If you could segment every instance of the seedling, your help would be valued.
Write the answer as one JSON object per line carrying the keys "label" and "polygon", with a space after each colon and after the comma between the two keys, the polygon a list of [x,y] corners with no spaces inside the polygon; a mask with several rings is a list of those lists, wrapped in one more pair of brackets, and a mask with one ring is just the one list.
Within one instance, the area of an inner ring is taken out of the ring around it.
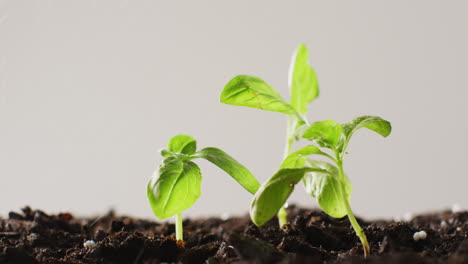
{"label": "seedling", "polygon": [[[350,207],[350,201],[352,190],[351,184],[343,168],[343,161],[349,141],[353,134],[361,128],[366,128],[386,137],[391,133],[391,126],[388,121],[374,116],[364,116],[354,119],[351,123],[339,124],[332,120],[328,120],[314,123],[307,128],[302,136],[314,142],[319,146],[309,145],[290,154],[281,164],[281,168],[298,168],[309,167],[317,170],[305,173],[302,177],[293,182],[289,180],[278,180],[273,177],[261,186],[254,198],[251,208],[251,216],[254,223],[261,226],[275,214],[275,210],[279,210],[293,189],[293,185],[302,180],[307,193],[316,198],[321,209],[330,216],[337,218],[348,217],[351,224],[363,246],[365,257],[371,252],[365,234],[356,219]],[[280,200],[271,197],[269,193],[271,188],[284,189],[283,192],[288,193],[284,200]],[[309,159],[310,155],[321,155],[331,160],[333,164],[322,161]]]}
{"label": "seedling", "polygon": [[260,185],[256,178],[251,174],[249,170],[223,151],[217,148],[208,147],[197,151],[196,141],[193,137],[186,135],[177,135],[170,140],[166,149],[161,150],[161,154],[164,158],[162,163],[153,175],[147,187],[147,195],[152,209],[155,215],[160,219],[166,219],[175,215],[176,217],[176,240],[183,240],[183,229],[182,212],[191,207],[200,196],[202,177],[199,166],[191,161],[197,158],[203,158],[209,161],[223,170],[228,174],[250,193],[255,194]]}
{"label": "seedling", "polygon": [[[308,64],[308,51],[304,45],[300,45],[295,54],[290,69],[289,82],[291,94],[290,103],[286,103],[279,93],[262,80],[256,77],[244,75],[235,76],[226,86],[221,95],[221,102],[232,105],[245,106],[271,111],[284,113],[288,115],[288,127],[285,157],[279,169],[271,178],[261,185],[254,197],[251,205],[250,214],[253,222],[260,227],[277,213],[280,226],[287,223],[284,205],[297,183],[302,180],[306,190],[311,196],[316,197],[319,205],[325,213],[336,218],[348,217],[352,226],[362,243],[364,250],[364,256],[368,256],[370,249],[365,234],[354,216],[350,206],[350,200],[352,189],[351,184],[343,169],[343,161],[350,138],[359,129],[364,127],[374,131],[385,137],[391,133],[391,126],[388,121],[374,116],[364,116],[354,119],[351,123],[339,124],[332,120],[317,122],[310,125],[305,116],[308,104],[318,96],[318,84],[315,72]],[[309,145],[290,154],[291,144],[302,137],[312,141],[319,146]],[[321,155],[331,160],[335,165],[327,162],[309,159],[309,155]]]}
{"label": "seedling", "polygon": [[[290,153],[293,142],[298,139],[298,132],[308,123],[305,117],[307,110],[307,105],[319,96],[319,86],[315,71],[309,64],[309,53],[307,47],[302,43],[297,49],[292,59],[289,71],[290,103],[286,102],[279,93],[263,80],[257,77],[245,75],[239,75],[230,80],[221,93],[220,100],[222,103],[239,106],[244,106],[259,109],[287,114],[287,134],[284,155],[285,159]],[[287,214],[285,208],[281,207],[278,213],[279,226],[282,226],[287,223]]]}

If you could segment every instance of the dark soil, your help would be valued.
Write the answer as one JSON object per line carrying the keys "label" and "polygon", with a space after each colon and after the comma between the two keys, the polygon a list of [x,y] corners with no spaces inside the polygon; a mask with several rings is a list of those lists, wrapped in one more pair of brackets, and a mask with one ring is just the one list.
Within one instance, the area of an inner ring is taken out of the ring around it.
{"label": "dark soil", "polygon": [[[276,225],[276,220],[272,220],[264,227],[258,228],[252,224],[247,216],[223,220],[218,218],[198,219],[187,219],[184,223],[186,243],[174,241],[174,225],[118,216],[111,212],[99,218],[75,218],[69,213],[51,215],[25,207],[19,213],[11,212],[8,219],[0,219],[0,263],[165,263],[267,263],[468,263],[468,212],[453,213],[449,211],[417,216],[408,222],[374,221],[366,221],[359,219],[368,237],[371,248],[371,256],[365,261],[362,256],[362,248],[347,219],[333,219],[319,211],[289,208],[290,224],[280,229]],[[413,240],[413,234],[422,229],[428,234],[426,239],[417,241]]]}

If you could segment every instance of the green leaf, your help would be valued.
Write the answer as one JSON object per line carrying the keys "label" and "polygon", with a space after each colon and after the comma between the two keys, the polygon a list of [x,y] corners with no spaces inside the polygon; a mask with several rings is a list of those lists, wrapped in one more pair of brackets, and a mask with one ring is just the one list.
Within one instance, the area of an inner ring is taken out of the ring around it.
{"label": "green leaf", "polygon": [[309,126],[304,120],[299,120],[298,118],[294,118],[292,121],[291,127],[295,128],[293,130],[292,137],[297,141],[301,140],[302,136],[305,131]]}
{"label": "green leaf", "polygon": [[316,122],[312,124],[309,128],[307,128],[303,134],[303,137],[310,140],[315,141],[319,146],[328,148],[333,149],[339,144],[343,134],[341,125],[332,120],[326,120],[324,121]]}
{"label": "green leaf", "polygon": [[183,162],[176,158],[171,157],[164,159],[163,163],[153,175],[147,187],[147,195],[154,214],[161,219],[165,219],[170,217],[191,207],[200,196],[201,190],[201,182],[202,178],[199,167],[194,163],[190,161],[185,161]]}
{"label": "green leaf", "polygon": [[[322,169],[322,171],[315,171],[307,173],[302,179],[307,193],[316,198],[321,209],[329,215],[336,218],[346,217],[347,213],[344,197],[349,201],[352,193],[352,187],[347,177],[345,175],[344,180],[340,180],[338,168],[326,162],[316,161],[309,161],[312,168]],[[343,188],[345,189],[346,195],[343,194]]]}
{"label": "green leaf", "polygon": [[258,189],[260,185],[256,178],[252,175],[250,171],[233,158],[223,151],[217,148],[205,148],[196,153],[196,156],[207,160],[214,164],[226,172],[248,191],[254,195]]}
{"label": "green leaf", "polygon": [[308,156],[311,155],[316,154],[324,156],[329,157],[329,155],[323,152],[317,147],[312,145],[308,145],[289,154],[283,161],[280,167],[283,168],[297,168],[304,167],[304,166],[308,159]]}
{"label": "green leaf", "polygon": [[345,142],[343,146],[341,152],[344,152],[350,139],[355,132],[361,128],[366,128],[375,132],[379,134],[384,137],[387,137],[391,132],[392,128],[391,123],[379,117],[375,116],[362,116],[352,120],[352,121],[348,123],[342,124],[343,133],[345,137]]}
{"label": "green leaf", "polygon": [[269,111],[278,112],[289,114],[295,114],[296,112],[292,106],[285,102],[279,93],[269,85],[258,77],[243,75],[238,75],[229,81],[221,93],[220,100],[222,103],[239,106],[245,106]]}
{"label": "green leaf", "polygon": [[304,168],[283,168],[276,172],[269,180],[262,184],[255,195],[250,208],[250,215],[252,220],[257,226],[261,226],[275,215],[284,204],[292,192],[295,186],[302,178],[306,172],[319,170],[321,169],[302,167]]}
{"label": "green leaf", "polygon": [[383,137],[387,137],[391,132],[392,128],[391,123],[379,117],[375,116],[362,116],[354,119],[350,122],[342,125],[344,133],[346,137],[351,137],[354,132],[363,127],[371,130],[383,136]]}
{"label": "green leaf", "polygon": [[177,135],[173,137],[172,137],[168,144],[168,150],[175,153],[180,153],[188,155],[191,155],[195,153],[196,149],[196,140],[192,137],[188,135]]}
{"label": "green leaf", "polygon": [[161,156],[166,157],[166,158],[169,157],[176,157],[178,156],[174,153],[166,149],[161,149],[160,152]]}
{"label": "green leaf", "polygon": [[319,87],[317,78],[316,74],[314,70],[309,64],[309,53],[307,48],[304,44],[300,44],[295,53],[292,60],[289,72],[289,82],[291,97],[291,101],[290,103],[299,113],[304,114],[307,112],[307,104],[317,98],[319,94]]}

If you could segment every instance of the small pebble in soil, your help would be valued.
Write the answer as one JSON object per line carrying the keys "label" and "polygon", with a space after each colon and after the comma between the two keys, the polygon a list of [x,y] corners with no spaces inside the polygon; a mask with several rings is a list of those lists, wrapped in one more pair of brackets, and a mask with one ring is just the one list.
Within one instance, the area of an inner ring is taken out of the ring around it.
{"label": "small pebble in soil", "polygon": [[413,238],[416,241],[423,240],[427,238],[427,234],[423,229],[422,231],[416,232],[414,233]]}
{"label": "small pebble in soil", "polygon": [[83,243],[84,248],[90,249],[91,248],[95,247],[96,245],[96,243],[92,240],[88,240]]}

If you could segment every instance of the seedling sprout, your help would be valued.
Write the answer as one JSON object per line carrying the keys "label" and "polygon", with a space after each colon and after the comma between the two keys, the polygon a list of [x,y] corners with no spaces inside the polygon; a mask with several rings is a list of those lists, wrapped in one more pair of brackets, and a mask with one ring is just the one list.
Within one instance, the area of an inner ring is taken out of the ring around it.
{"label": "seedling sprout", "polygon": [[[293,142],[298,139],[298,133],[302,127],[309,125],[305,117],[307,113],[307,105],[319,96],[319,86],[315,71],[309,64],[309,53],[307,47],[302,43],[297,49],[292,59],[289,72],[290,103],[287,103],[277,91],[264,81],[257,77],[246,75],[239,75],[230,80],[221,93],[220,100],[222,103],[239,106],[245,106],[258,109],[282,113],[287,115],[287,126],[286,141],[284,153],[284,159],[290,154]],[[278,217],[279,225],[282,226],[287,223],[287,213],[283,205],[278,212]]]}
{"label": "seedling sprout", "polygon": [[196,141],[193,137],[186,135],[177,135],[170,140],[166,149],[161,150],[161,154],[164,158],[163,162],[154,173],[147,187],[147,195],[152,209],[155,215],[160,219],[166,219],[173,216],[176,216],[176,240],[183,240],[183,225],[182,212],[191,207],[201,195],[201,185],[202,177],[199,166],[191,160],[198,158],[202,158],[207,160],[214,164],[223,170],[248,191],[253,194],[257,191],[260,185],[250,171],[222,150],[210,147],[197,151]]}
{"label": "seedling sprout", "polygon": [[[319,95],[318,83],[315,72],[308,63],[308,51],[305,45],[301,44],[296,51],[291,64],[289,76],[289,83],[291,99],[288,104],[278,92],[260,78],[246,75],[239,75],[230,80],[223,90],[220,98],[221,102],[232,105],[243,106],[287,114],[288,120],[285,156],[279,170],[268,180],[262,184],[255,195],[251,205],[250,213],[252,220],[256,225],[260,226],[277,214],[279,225],[282,226],[287,223],[287,216],[284,205],[298,182],[302,181],[306,190],[311,196],[316,197],[319,205],[324,212],[335,218],[341,218],[347,215],[356,234],[360,239],[366,256],[371,252],[365,234],[354,216],[350,206],[350,200],[352,189],[350,181],[344,171],[343,164],[344,157],[351,136],[360,128],[366,128],[372,130],[385,137],[391,133],[391,126],[389,122],[379,117],[373,116],[364,116],[356,118],[351,123],[339,124],[332,120],[321,121],[310,124],[306,119],[307,105]],[[302,138],[312,141],[316,145],[310,145],[290,153],[293,142]],[[309,159],[310,155],[321,155],[331,160],[333,164],[326,162]]]}
{"label": "seedling sprout", "polygon": [[[242,106],[287,114],[287,134],[283,161],[276,173],[261,185],[247,169],[222,150],[215,148],[207,148],[197,151],[195,138],[187,135],[177,135],[170,140],[166,149],[160,150],[164,160],[155,172],[147,187],[147,195],[154,213],[160,220],[176,215],[176,239],[183,240],[182,212],[191,207],[199,197],[201,193],[200,187],[202,178],[199,166],[191,161],[197,158],[205,158],[226,172],[248,191],[254,195],[250,210],[251,219],[257,226],[261,226],[276,214],[280,227],[288,223],[285,205],[296,184],[302,181],[307,193],[316,198],[321,209],[330,216],[340,218],[347,216],[363,246],[365,257],[371,252],[365,234],[351,210],[350,201],[352,190],[351,184],[344,170],[343,165],[347,147],[352,136],[359,129],[366,128],[386,137],[391,133],[391,123],[377,116],[363,116],[356,118],[349,123],[341,124],[331,120],[310,123],[307,119],[307,105],[319,96],[318,81],[314,70],[309,64],[309,51],[302,43],[297,49],[291,63],[289,75],[290,101],[286,102],[277,91],[260,78],[247,75],[238,75],[228,82],[221,94],[220,101],[227,104]],[[293,143],[303,138],[313,143],[291,153]],[[330,162],[312,159],[313,154],[327,158]],[[426,238],[422,232],[415,235],[415,240]]]}

